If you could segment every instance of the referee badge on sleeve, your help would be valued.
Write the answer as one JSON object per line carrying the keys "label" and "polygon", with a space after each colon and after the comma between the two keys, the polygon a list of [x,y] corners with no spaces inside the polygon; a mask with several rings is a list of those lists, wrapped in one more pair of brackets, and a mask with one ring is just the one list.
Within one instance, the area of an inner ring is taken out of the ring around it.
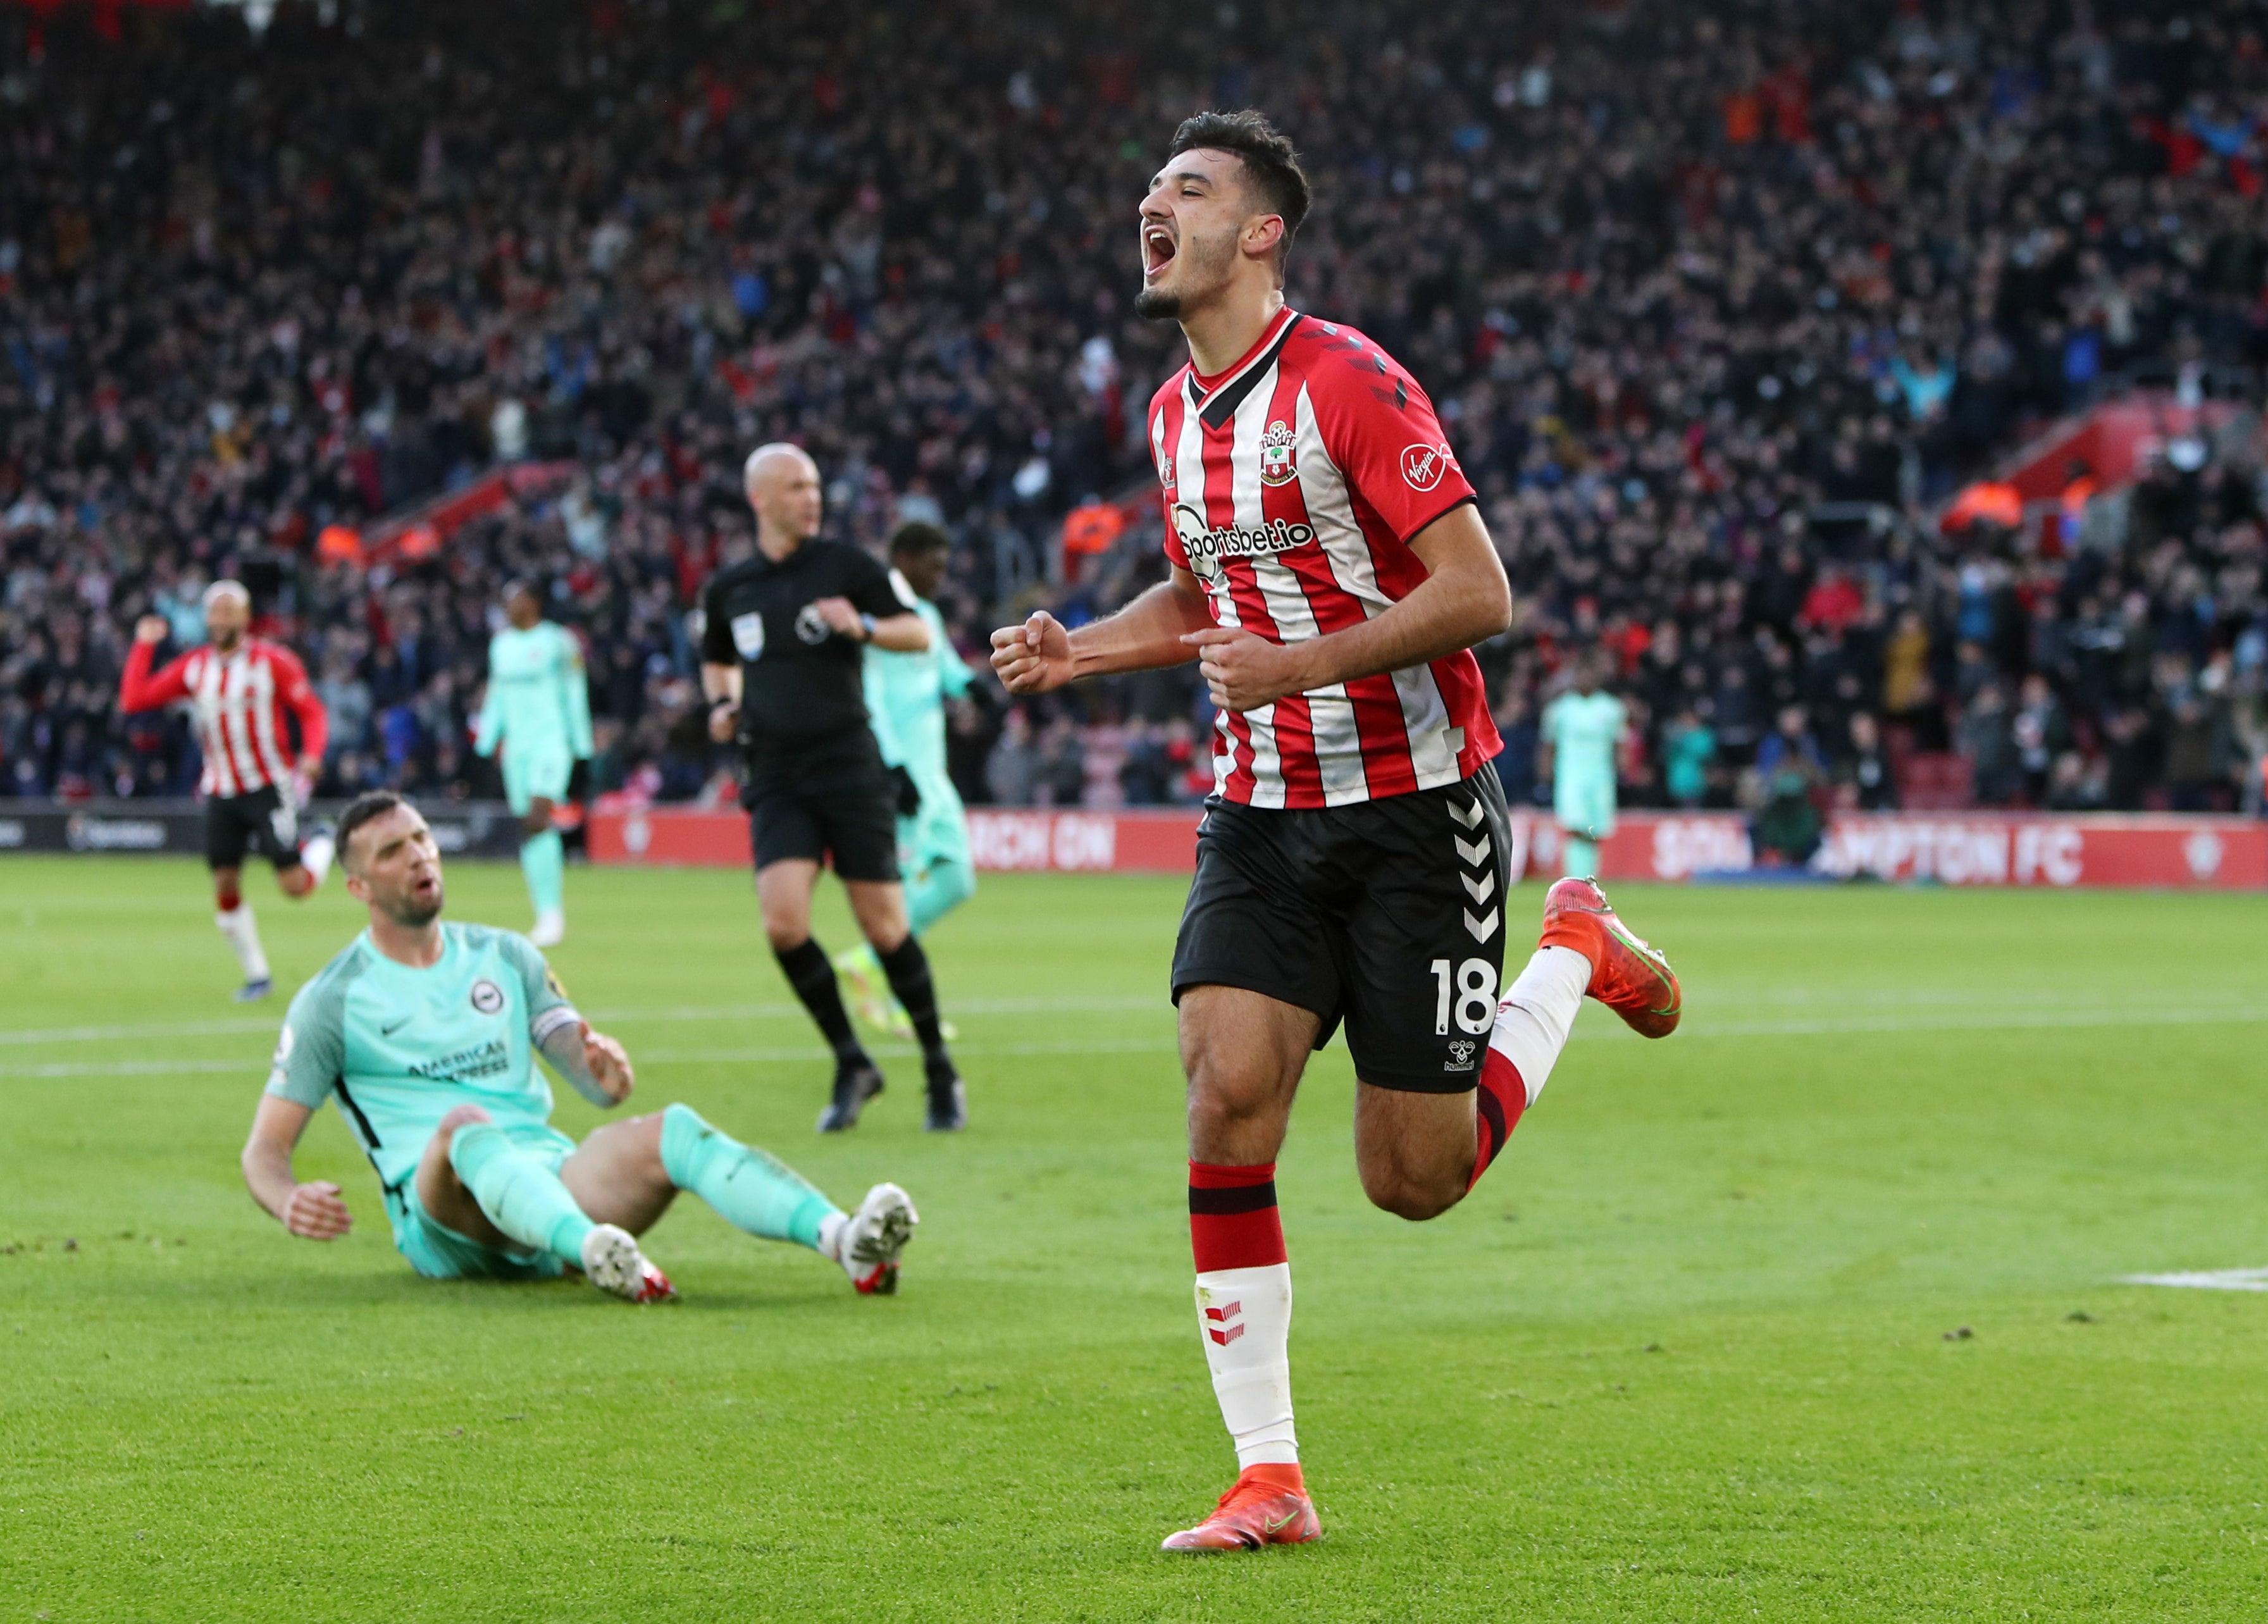
{"label": "referee badge on sleeve", "polygon": [[744,660],[755,661],[762,655],[765,640],[765,628],[761,613],[750,612],[733,616],[729,623],[734,646]]}

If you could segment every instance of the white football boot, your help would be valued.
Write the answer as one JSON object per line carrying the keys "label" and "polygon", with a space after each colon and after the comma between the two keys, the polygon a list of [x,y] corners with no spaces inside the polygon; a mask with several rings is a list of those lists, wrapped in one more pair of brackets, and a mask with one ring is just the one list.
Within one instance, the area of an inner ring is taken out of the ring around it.
{"label": "white football boot", "polygon": [[635,1238],[617,1226],[599,1224],[585,1237],[581,1247],[583,1270],[592,1285],[630,1302],[640,1304],[674,1298],[677,1295],[667,1276],[644,1258]]}
{"label": "white football boot", "polygon": [[872,1187],[855,1212],[831,1225],[831,1232],[822,1232],[821,1250],[842,1266],[861,1295],[891,1295],[896,1292],[902,1253],[918,1222],[918,1215],[907,1192],[893,1183],[884,1182]]}

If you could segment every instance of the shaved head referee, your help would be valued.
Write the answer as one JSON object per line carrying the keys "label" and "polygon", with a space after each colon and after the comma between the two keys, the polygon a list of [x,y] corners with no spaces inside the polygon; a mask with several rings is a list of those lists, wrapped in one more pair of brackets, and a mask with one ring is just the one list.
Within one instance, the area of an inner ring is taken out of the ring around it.
{"label": "shaved head referee", "polygon": [[718,572],[703,590],[703,679],[713,739],[741,745],[744,805],[749,812],[758,896],[766,934],[785,976],[833,1047],[837,1065],[830,1099],[817,1124],[821,1133],[849,1129],[885,1079],[853,1033],[828,954],[811,935],[810,906],[821,863],[830,856],[857,919],[924,1048],[929,1129],[956,1130],[966,1121],[962,1086],[943,1041],[927,957],[909,930],[896,854],[897,792],[870,728],[862,687],[864,646],[919,653],[929,647],[930,630],[881,564],[857,547],[820,540],[824,500],[817,465],[799,445],[779,442],[757,447],[744,464],[745,490],[758,525],[755,555]]}

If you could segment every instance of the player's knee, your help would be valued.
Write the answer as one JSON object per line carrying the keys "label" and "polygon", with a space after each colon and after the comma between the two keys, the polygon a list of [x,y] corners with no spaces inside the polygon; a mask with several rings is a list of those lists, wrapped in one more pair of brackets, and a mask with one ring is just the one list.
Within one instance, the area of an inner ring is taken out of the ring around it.
{"label": "player's knee", "polygon": [[471,1124],[490,1122],[493,1120],[485,1109],[476,1105],[464,1104],[452,1108],[442,1117],[437,1129],[437,1136],[445,1138],[460,1128]]}
{"label": "player's knee", "polygon": [[241,893],[236,876],[232,874],[224,877],[217,876],[215,881],[215,895],[217,909],[224,913],[233,912],[241,904]]}
{"label": "player's knee", "polygon": [[1244,1131],[1263,1122],[1278,1108],[1281,1094],[1270,1078],[1239,1075],[1233,1069],[1201,1062],[1190,1071],[1187,1110],[1190,1142],[1197,1146],[1240,1140]]}
{"label": "player's knee", "polygon": [[783,954],[792,952],[810,939],[810,931],[807,919],[799,916],[778,915],[767,912],[762,918],[763,929],[770,945],[776,953]]}
{"label": "player's knee", "polygon": [[1409,1221],[1420,1222],[1434,1218],[1457,1204],[1466,1192],[1462,1181],[1448,1177],[1424,1177],[1403,1168],[1376,1169],[1366,1166],[1360,1171],[1366,1195],[1377,1208]]}
{"label": "player's knee", "polygon": [[895,953],[910,936],[909,929],[902,918],[894,920],[881,920],[870,922],[862,920],[862,933],[877,953],[886,955]]}
{"label": "player's knee", "polygon": [[287,897],[297,899],[307,895],[315,889],[316,883],[311,871],[303,865],[279,871],[277,877],[279,887]]}

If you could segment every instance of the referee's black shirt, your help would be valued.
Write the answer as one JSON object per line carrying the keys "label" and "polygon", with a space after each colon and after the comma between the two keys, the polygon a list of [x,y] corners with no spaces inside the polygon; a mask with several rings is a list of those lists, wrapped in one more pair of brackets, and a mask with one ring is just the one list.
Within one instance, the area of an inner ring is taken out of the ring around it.
{"label": "referee's black shirt", "polygon": [[781,748],[867,733],[869,723],[863,694],[863,643],[832,632],[813,605],[819,598],[845,597],[858,612],[880,619],[909,612],[885,567],[856,546],[812,540],[777,563],[761,553],[717,574],[704,589],[702,660],[711,665],[740,664],[742,672],[740,742],[755,756]]}

